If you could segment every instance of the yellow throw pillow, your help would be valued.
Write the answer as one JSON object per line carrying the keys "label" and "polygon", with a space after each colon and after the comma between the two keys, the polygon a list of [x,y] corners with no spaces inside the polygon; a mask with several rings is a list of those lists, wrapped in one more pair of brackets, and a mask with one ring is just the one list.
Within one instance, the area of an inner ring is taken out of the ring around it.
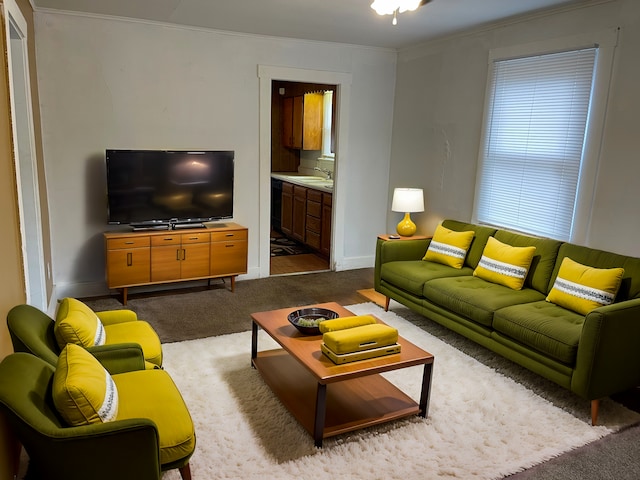
{"label": "yellow throw pillow", "polygon": [[500,284],[515,290],[521,290],[523,286],[535,252],[536,246],[516,247],[509,245],[503,243],[493,237],[489,237],[488,241],[484,249],[482,257],[477,267],[474,271],[473,275],[490,282]]}
{"label": "yellow throw pillow", "polygon": [[103,324],[94,312],[87,306],[83,303],[73,298],[64,298],[60,302],[56,316],[56,321],[54,327],[54,333],[60,349],[64,348],[68,343],[71,343],[85,347],[104,344],[106,340],[106,336]]}
{"label": "yellow throw pillow", "polygon": [[624,272],[623,268],[600,269],[586,266],[574,261],[568,257],[564,257],[553,286],[546,299],[548,301],[581,314],[585,315],[595,308],[613,303],[621,283]]}
{"label": "yellow throw pillow", "polygon": [[441,263],[459,269],[463,267],[467,252],[473,239],[475,231],[456,232],[440,225],[436,229],[423,260]]}
{"label": "yellow throw pillow", "polygon": [[54,373],[52,390],[54,404],[59,413],[70,425],[77,426],[111,421],[116,419],[118,408],[118,392],[112,377],[96,358],[83,348],[74,344],[68,344],[62,351],[59,357],[56,370]]}

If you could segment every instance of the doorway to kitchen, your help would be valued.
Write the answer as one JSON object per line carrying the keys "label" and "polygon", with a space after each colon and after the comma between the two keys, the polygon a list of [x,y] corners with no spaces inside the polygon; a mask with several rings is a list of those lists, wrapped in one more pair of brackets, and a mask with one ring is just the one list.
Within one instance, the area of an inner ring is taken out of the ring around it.
{"label": "doorway to kitchen", "polygon": [[335,181],[332,198],[330,248],[329,269],[338,271],[345,268],[345,226],[347,186],[341,179],[348,176],[346,169],[349,156],[349,119],[352,77],[350,73],[322,70],[315,70],[267,65],[258,65],[258,71],[260,95],[259,119],[260,129],[259,135],[260,139],[259,152],[260,160],[259,207],[258,252],[258,276],[262,278],[270,276],[271,190],[272,109],[272,82],[276,80],[305,83],[322,83],[336,86],[335,139]]}
{"label": "doorway to kitchen", "polygon": [[335,174],[335,125],[336,85],[278,80],[273,80],[271,96],[271,170],[270,275],[282,275],[330,270],[333,185]]}

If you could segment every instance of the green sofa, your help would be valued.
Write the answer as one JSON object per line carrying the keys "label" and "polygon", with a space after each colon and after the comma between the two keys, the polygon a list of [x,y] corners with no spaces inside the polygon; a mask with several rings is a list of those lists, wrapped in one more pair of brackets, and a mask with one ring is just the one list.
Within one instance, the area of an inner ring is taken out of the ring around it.
{"label": "green sofa", "polygon": [[[591,401],[591,421],[596,425],[600,399],[640,385],[640,259],[545,238],[538,238],[454,220],[445,220],[441,225],[455,231],[473,230],[475,234],[461,269],[422,260],[431,239],[377,240],[375,266],[375,290],[386,296],[387,306],[392,299],[489,349]],[[582,315],[545,300],[553,285],[562,261],[566,257],[595,268],[623,267],[625,272],[615,302]],[[484,280],[473,275],[490,235],[505,244],[516,246],[536,246],[535,254],[523,288],[516,290]]]}

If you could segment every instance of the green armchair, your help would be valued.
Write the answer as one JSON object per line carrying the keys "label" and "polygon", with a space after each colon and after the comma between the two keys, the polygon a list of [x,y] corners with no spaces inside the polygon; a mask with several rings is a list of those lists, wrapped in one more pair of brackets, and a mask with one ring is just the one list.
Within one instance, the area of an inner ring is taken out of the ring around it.
{"label": "green armchair", "polygon": [[[54,480],[160,480],[163,471],[178,468],[184,480],[191,480],[189,460],[195,449],[195,434],[190,415],[178,390],[167,372],[160,369],[125,372],[111,376],[117,386],[120,405],[115,420],[79,426],[70,426],[63,418],[54,401],[55,390],[54,379],[56,368],[36,356],[24,353],[13,353],[0,362],[0,408],[6,417],[10,427],[24,447],[29,457],[29,476]],[[152,405],[163,406],[155,409]]]}
{"label": "green armchair", "polygon": [[[162,350],[160,341],[156,333],[148,323],[137,319],[135,312],[128,310],[121,310],[94,312],[81,302],[69,298],[61,300],[55,321],[45,313],[30,305],[19,305],[11,309],[7,316],[7,323],[13,345],[14,351],[32,353],[56,367],[59,354],[65,343],[76,343],[87,349],[99,359],[103,356],[116,356],[126,363],[114,368],[131,369],[127,361],[141,355],[148,369],[162,366]],[[105,342],[101,345],[95,345],[81,334],[85,331],[95,335],[96,323],[104,329],[103,336]]]}

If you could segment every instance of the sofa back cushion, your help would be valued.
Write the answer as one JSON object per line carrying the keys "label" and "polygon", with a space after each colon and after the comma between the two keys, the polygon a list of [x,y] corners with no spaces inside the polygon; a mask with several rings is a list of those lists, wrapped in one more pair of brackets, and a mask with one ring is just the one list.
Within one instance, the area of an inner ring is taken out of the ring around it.
{"label": "sofa back cushion", "polygon": [[553,273],[559,250],[562,243],[560,241],[546,238],[534,237],[504,230],[500,230],[495,233],[495,238],[503,243],[516,247],[520,247],[535,246],[535,251],[524,286],[535,289],[546,295],[548,292],[549,282]]}
{"label": "sofa back cushion", "polygon": [[563,243],[559,250],[557,260],[553,270],[552,276],[548,286],[549,292],[553,286],[562,262],[565,257],[569,257],[574,261],[587,266],[603,269],[618,268],[624,268],[624,274],[616,298],[616,302],[623,301],[634,298],[640,298],[640,258],[632,257],[569,243]]}
{"label": "sofa back cushion", "polygon": [[467,253],[464,265],[474,269],[476,268],[482,256],[486,244],[489,237],[494,235],[497,232],[495,228],[466,223],[450,219],[442,221],[442,226],[451,230],[459,232],[470,231],[474,231],[475,234]]}

